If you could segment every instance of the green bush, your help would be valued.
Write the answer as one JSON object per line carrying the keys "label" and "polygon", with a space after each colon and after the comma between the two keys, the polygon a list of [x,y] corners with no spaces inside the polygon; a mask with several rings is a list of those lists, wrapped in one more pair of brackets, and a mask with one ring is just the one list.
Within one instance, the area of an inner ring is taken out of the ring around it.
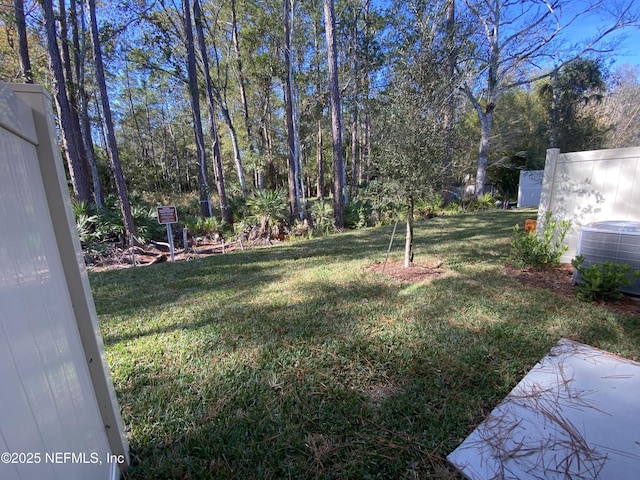
{"label": "green bush", "polygon": [[[247,199],[246,204],[252,215],[255,224],[259,225],[259,229],[260,236],[270,236],[270,229],[274,227],[287,222],[289,215],[289,206],[286,191],[279,189],[277,190],[257,190],[251,197]],[[253,219],[247,219],[249,222]]]}
{"label": "green bush", "polygon": [[224,225],[215,217],[190,216],[185,219],[184,223],[190,235],[200,237],[214,237],[216,234],[221,236],[224,231]]}
{"label": "green bush", "polygon": [[526,232],[517,225],[513,227],[514,236],[511,243],[511,259],[517,266],[524,267],[529,267],[538,269],[553,265],[559,264],[561,255],[568,250],[568,245],[563,244],[564,239],[571,225],[570,221],[559,221],[553,220],[551,212],[547,212],[545,216],[544,227],[542,236],[538,236],[537,232]]}
{"label": "green bush", "polygon": [[151,240],[158,240],[166,238],[166,226],[158,223],[156,209],[147,205],[132,205],[131,210],[134,223],[136,226],[138,241],[143,244],[147,243]]}
{"label": "green bush", "polygon": [[465,205],[465,211],[472,212],[496,208],[495,200],[490,193],[485,193],[482,197],[476,198],[472,198],[470,202]]}
{"label": "green bush", "polygon": [[442,195],[437,194],[430,197],[417,200],[415,203],[414,211],[417,216],[423,218],[429,218],[438,214],[442,209],[444,203],[444,199]]}
{"label": "green bush", "polygon": [[614,300],[622,297],[622,289],[632,285],[637,278],[640,278],[640,271],[633,271],[629,265],[616,263],[608,260],[601,264],[593,264],[589,266],[582,266],[585,259],[581,254],[570,262],[578,272],[583,283],[578,283],[578,297],[586,301],[603,300]]}
{"label": "green bush", "polygon": [[332,202],[321,199],[319,200],[315,200],[311,202],[311,215],[314,228],[314,233],[325,235],[335,231],[334,214],[332,204]]}
{"label": "green bush", "polygon": [[[115,197],[111,196],[106,199],[105,209],[97,210],[91,205],[84,202],[77,202],[72,205],[78,234],[83,247],[89,247],[94,244],[101,243],[123,243],[125,230],[119,206]],[[151,240],[159,240],[166,238],[165,227],[157,222],[155,207],[138,198],[137,203],[132,204],[131,209],[133,220],[137,230],[137,240],[143,244]]]}
{"label": "green bush", "polygon": [[86,246],[94,241],[95,224],[98,218],[98,215],[91,215],[80,213],[75,215],[76,229],[82,246]]}
{"label": "green bush", "polygon": [[347,203],[344,208],[344,214],[345,226],[348,228],[357,229],[367,227],[369,224],[369,220],[371,216],[372,209],[371,204],[367,201],[363,201],[359,199],[353,199]]}
{"label": "green bush", "polygon": [[458,215],[464,213],[464,209],[459,200],[454,200],[446,205],[443,211],[443,212],[445,216],[451,216]]}
{"label": "green bush", "polygon": [[237,195],[233,195],[228,197],[227,201],[227,205],[232,218],[234,223],[243,221],[247,217],[251,215],[251,213],[247,204],[247,196],[239,194]]}

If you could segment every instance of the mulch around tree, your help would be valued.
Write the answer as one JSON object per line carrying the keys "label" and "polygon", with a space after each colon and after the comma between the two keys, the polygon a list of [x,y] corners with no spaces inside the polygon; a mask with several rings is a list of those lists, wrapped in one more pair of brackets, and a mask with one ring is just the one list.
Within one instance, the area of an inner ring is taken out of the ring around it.
{"label": "mulch around tree", "polygon": [[441,263],[432,265],[413,263],[407,268],[404,267],[404,261],[395,261],[379,262],[368,267],[368,270],[388,277],[396,281],[403,283],[417,283],[425,281],[431,281],[444,275],[448,271],[443,268]]}

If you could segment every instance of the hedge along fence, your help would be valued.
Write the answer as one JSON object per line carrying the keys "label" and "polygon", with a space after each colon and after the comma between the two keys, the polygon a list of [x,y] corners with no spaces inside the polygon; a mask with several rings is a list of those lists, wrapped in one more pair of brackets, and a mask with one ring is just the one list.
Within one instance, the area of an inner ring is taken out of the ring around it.
{"label": "hedge along fence", "polygon": [[547,149],[542,190],[538,214],[537,232],[542,232],[546,212],[550,211],[556,220],[568,220],[573,224],[564,241],[570,246],[560,260],[567,264],[576,254],[581,227],[592,222],[612,220],[640,221],[640,147],[591,151],[561,154],[559,149]]}

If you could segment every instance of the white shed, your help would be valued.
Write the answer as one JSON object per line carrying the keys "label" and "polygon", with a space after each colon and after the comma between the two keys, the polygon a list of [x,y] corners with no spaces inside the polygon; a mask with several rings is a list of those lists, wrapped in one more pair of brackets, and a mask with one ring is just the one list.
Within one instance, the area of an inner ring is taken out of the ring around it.
{"label": "white shed", "polygon": [[0,82],[0,250],[0,426],[0,478],[4,480],[17,479],[117,479],[128,466],[128,446],[124,436],[119,409],[107,365],[91,292],[76,231],[52,113],[51,98],[43,88],[35,85],[16,85]]}
{"label": "white shed", "polygon": [[526,207],[537,207],[539,206],[543,184],[544,170],[535,170],[533,171],[521,171],[519,178],[518,199],[517,208]]}

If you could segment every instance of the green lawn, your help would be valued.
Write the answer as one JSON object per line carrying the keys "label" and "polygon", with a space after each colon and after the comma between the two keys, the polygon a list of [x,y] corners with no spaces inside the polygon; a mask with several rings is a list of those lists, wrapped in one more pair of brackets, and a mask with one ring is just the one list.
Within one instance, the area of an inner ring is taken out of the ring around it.
{"label": "green lawn", "polygon": [[[618,316],[598,306],[561,298],[546,290],[525,289],[502,272],[508,256],[511,229],[536,213],[501,210],[421,221],[416,224],[416,262],[442,261],[449,274],[428,284],[401,285],[365,269],[374,262],[383,261],[393,227],[364,230],[270,248],[227,254],[194,261],[90,274],[106,349],[131,448],[140,463],[129,471],[132,479],[231,478],[250,479],[323,478],[456,478],[444,459],[560,337],[569,337],[632,358],[640,357],[640,319]],[[399,230],[393,254],[401,256],[403,231]]]}

